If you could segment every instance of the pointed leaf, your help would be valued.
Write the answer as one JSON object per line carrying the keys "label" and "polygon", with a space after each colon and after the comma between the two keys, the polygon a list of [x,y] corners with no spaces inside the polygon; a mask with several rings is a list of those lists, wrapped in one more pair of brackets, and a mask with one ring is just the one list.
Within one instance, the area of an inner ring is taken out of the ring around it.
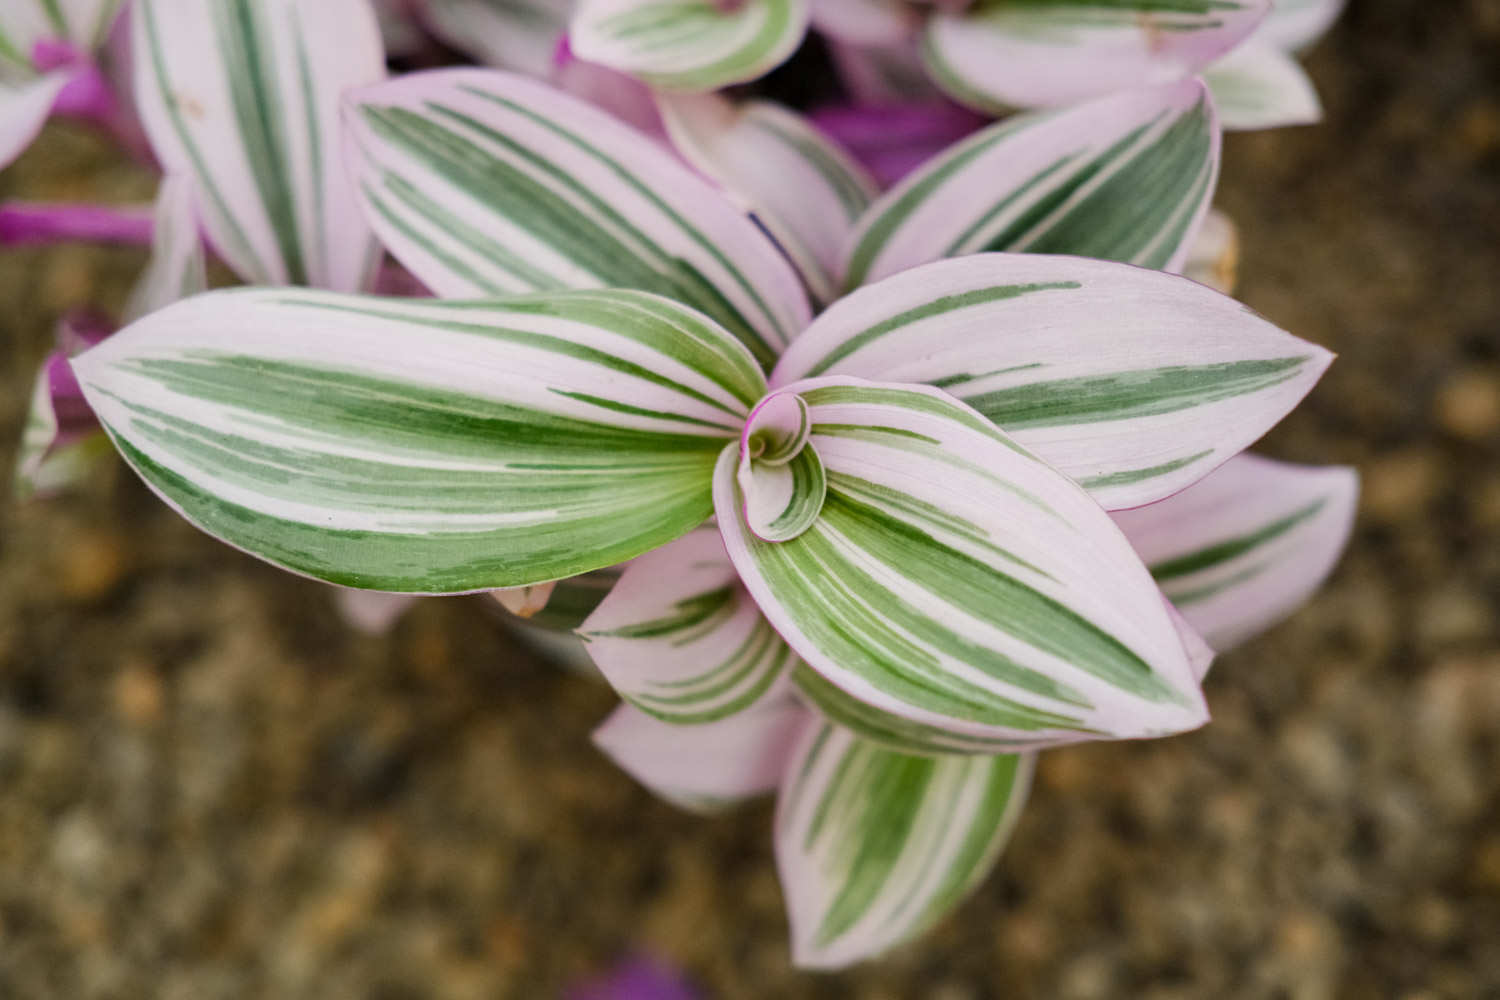
{"label": "pointed leaf", "polygon": [[1076,485],[1014,444],[977,413],[936,389],[828,377],[791,385],[809,404],[813,424],[810,442],[827,470],[827,498],[814,525],[792,541],[769,544],[752,535],[741,512],[744,499],[735,478],[739,448],[733,444],[722,452],[715,477],[715,509],[730,557],[769,622],[811,667],[869,707],[949,733],[987,750],[1006,739],[1023,746],[1098,738],[1158,735],[1198,726],[1207,718],[1184,652],[1151,577],[1106,515]]}
{"label": "pointed leaf", "polygon": [[717,530],[706,526],[632,562],[615,587],[578,630],[597,666],[623,699],[662,722],[684,725],[710,724],[786,693],[794,655],[771,627],[738,580]]}
{"label": "pointed leaf", "polygon": [[1283,619],[1307,599],[1331,571],[1348,540],[1358,497],[1358,476],[1352,468],[1291,465],[1246,454],[1237,457],[1194,486],[1156,504],[1116,514],[1116,520],[1183,616],[1218,651],[1226,650]]}
{"label": "pointed leaf", "polygon": [[1322,118],[1321,106],[1312,82],[1296,60],[1271,44],[1253,41],[1239,47],[1206,69],[1203,77],[1211,91],[1225,130],[1252,130],[1315,123]]}
{"label": "pointed leaf", "polygon": [[339,102],[345,89],[379,80],[385,73],[379,28],[367,0],[223,0],[211,3],[142,0],[134,6],[135,93],[154,151],[167,169],[194,177],[204,228],[216,249],[241,278],[256,284],[300,284],[345,291],[362,287],[376,263],[375,246],[340,161]]}
{"label": "pointed leaf", "polygon": [[207,287],[206,267],[194,206],[192,180],[184,174],[169,174],[162,179],[155,204],[151,255],[146,268],[134,287],[124,311],[124,318],[127,323],[172,303],[204,291]]}
{"label": "pointed leaf", "polygon": [[753,361],[738,343],[700,315],[663,299],[634,292],[583,292],[489,302],[380,299],[288,290],[253,290],[207,294],[152,314],[74,361],[86,396],[128,460],[155,490],[203,530],[280,566],[345,586],[404,592],[460,592],[539,583],[620,562],[678,537],[709,515],[711,464],[726,439],[733,442],[762,385]]}
{"label": "pointed leaf", "polygon": [[1192,232],[1210,202],[1218,171],[1220,140],[1211,102],[1201,82],[1189,82],[1114,96],[1062,111],[1016,116],[985,129],[932,160],[873,204],[861,221],[848,254],[844,280],[846,290],[935,259],[988,251],[1063,253],[1174,270],[1182,264]]}
{"label": "pointed leaf", "polygon": [[924,56],[935,81],[959,101],[989,110],[1064,105],[1112,92],[1169,83],[1192,75],[1248,37],[1269,10],[1270,0],[1008,0],[977,4],[962,12],[936,14],[929,20],[924,40]]}
{"label": "pointed leaf", "polygon": [[85,477],[95,462],[110,453],[108,444],[69,365],[69,357],[99,342],[111,333],[111,328],[86,313],[73,313],[62,318],[56,331],[56,348],[46,357],[35,379],[29,409],[19,445],[14,472],[14,494],[20,501],[47,496],[75,485]]}
{"label": "pointed leaf", "polygon": [[841,252],[856,221],[876,194],[875,184],[849,156],[797,114],[768,102],[756,101],[736,106],[720,96],[710,94],[659,98],[659,108],[674,145],[689,162],[741,200],[769,230],[799,270],[815,298],[826,302],[834,298]]}
{"label": "pointed leaf", "polygon": [[560,40],[565,36],[572,6],[571,0],[425,0],[422,11],[424,24],[441,40],[485,65],[545,78],[552,69],[554,53]]}
{"label": "pointed leaf", "polygon": [[578,287],[625,287],[657,292],[705,311],[746,343],[767,364],[808,321],[809,307],[794,272],[769,239],[709,185],[648,139],[599,110],[542,84],[492,70],[450,70],[410,75],[360,93],[347,114],[353,162],[369,216],[391,252],[439,295],[450,297]]}
{"label": "pointed leaf", "polygon": [[46,122],[58,95],[69,81],[71,74],[66,70],[57,70],[44,75],[10,81],[0,75],[0,168],[7,166],[29,147]]}
{"label": "pointed leaf", "polygon": [[1034,770],[1035,755],[930,758],[904,755],[877,746],[827,722],[805,728],[787,773],[778,802],[775,837],[777,861],[790,918],[794,963],[805,968],[836,968],[867,959],[920,934],[944,917],[991,872],[1019,817]]}
{"label": "pointed leaf", "polygon": [[740,0],[732,5],[711,0],[581,0],[570,26],[569,44],[580,58],[608,66],[637,77],[655,88],[689,92],[707,91],[758,78],[783,61],[800,45],[808,24],[808,0]]}
{"label": "pointed leaf", "polygon": [[593,735],[594,742],[624,770],[662,799],[694,812],[710,813],[775,789],[781,781],[798,732],[807,726],[811,714],[791,697],[784,696],[761,701],[749,709],[706,724],[685,727],[661,721],[627,704],[620,705]]}
{"label": "pointed leaf", "polygon": [[845,297],[818,318],[787,352],[771,377],[778,389],[798,379],[828,374],[936,385],[977,409],[1022,445],[1083,485],[1100,504],[1113,510],[1153,502],[1189,485],[1257,439],[1294,407],[1331,363],[1330,352],[1286,334],[1234,301],[1183,278],[1105,262],[1038,255],[983,255],[935,263],[899,275]]}

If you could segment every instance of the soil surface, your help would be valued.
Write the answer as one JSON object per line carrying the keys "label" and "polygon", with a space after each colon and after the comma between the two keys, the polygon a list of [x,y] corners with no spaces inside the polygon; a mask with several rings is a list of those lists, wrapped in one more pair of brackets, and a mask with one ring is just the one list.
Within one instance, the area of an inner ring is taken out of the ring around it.
{"label": "soil surface", "polygon": [[[1081,747],[1045,754],[1031,803],[994,878],[932,934],[881,962],[830,976],[790,968],[766,803],[705,821],[655,801],[592,749],[587,735],[613,705],[603,686],[553,668],[514,644],[479,600],[425,600],[383,638],[355,634],[336,617],[329,590],[245,558],[193,531],[113,462],[72,497],[0,510],[0,995],[16,998],[547,998],[637,952],[682,967],[707,998],[1410,998],[1500,997],[1500,1],[1359,0],[1309,60],[1328,111],[1326,125],[1229,138],[1220,201],[1242,228],[1241,299],[1283,326],[1342,355],[1310,400],[1260,447],[1288,460],[1358,465],[1366,492],[1353,546],[1330,585],[1295,618],[1219,662],[1207,685],[1214,723],[1170,741]],[[142,254],[66,247],[0,254],[0,466],[9,467],[33,373],[61,311],[83,303],[117,309]],[[58,124],[0,180],[0,197],[146,199],[153,181],[92,136]]]}

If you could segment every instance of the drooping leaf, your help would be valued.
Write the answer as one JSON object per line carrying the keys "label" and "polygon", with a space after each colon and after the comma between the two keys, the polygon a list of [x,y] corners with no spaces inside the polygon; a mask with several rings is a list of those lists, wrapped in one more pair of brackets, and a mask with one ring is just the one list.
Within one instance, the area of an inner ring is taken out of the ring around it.
{"label": "drooping leaf", "polygon": [[1211,90],[1225,130],[1252,130],[1315,123],[1321,119],[1321,106],[1312,82],[1295,58],[1273,46],[1254,40],[1237,48],[1205,70],[1203,78]]}
{"label": "drooping leaf", "polygon": [[544,78],[552,68],[554,53],[565,34],[573,5],[572,0],[425,0],[422,12],[424,24],[443,41],[486,65]]}
{"label": "drooping leaf", "polygon": [[594,743],[635,779],[663,799],[693,812],[712,813],[778,787],[799,732],[809,724],[812,715],[789,695],[759,701],[749,709],[702,725],[682,726],[661,721],[627,704],[621,704],[593,734]]}
{"label": "drooping leaf", "polygon": [[569,43],[580,58],[605,65],[643,80],[654,88],[692,92],[709,91],[759,77],[785,60],[801,42],[808,24],[808,0],[741,0],[732,4],[703,0],[581,0],[570,26]]}
{"label": "drooping leaf", "polygon": [[207,294],[152,314],[74,361],[85,395],[129,462],[167,501],[208,533],[285,568],[344,586],[436,594],[535,584],[613,564],[670,541],[703,521],[710,511],[709,482],[715,455],[738,431],[764,384],[752,358],[729,335],[697,313],[655,296],[623,291],[578,292],[487,302],[381,299],[282,289],[259,289]]}
{"label": "drooping leaf", "polygon": [[675,146],[688,161],[736,197],[765,225],[797,267],[815,298],[825,302],[835,297],[840,255],[855,223],[877,193],[874,181],[842,150],[801,117],[770,102],[756,101],[737,106],[715,94],[659,98],[662,117]]}
{"label": "drooping leaf", "polygon": [[987,254],[929,264],[860,290],[835,304],[792,344],[772,375],[773,388],[825,373],[936,386],[969,404],[1054,467],[1076,480],[1102,505],[1113,510],[1153,502],[1189,485],[1258,438],[1297,405],[1330,363],[1332,354],[1277,329],[1236,302],[1183,278],[1106,262],[1040,255]]}
{"label": "drooping leaf", "polygon": [[369,217],[391,252],[439,295],[454,297],[582,287],[625,287],[657,292],[705,311],[746,343],[763,363],[769,363],[808,320],[809,309],[795,273],[769,239],[709,185],[644,136],[601,111],[544,85],[502,72],[468,69],[415,74],[360,92],[348,116],[351,152]]}
{"label": "drooping leaf", "polygon": [[245,281],[262,284],[301,284],[346,292],[363,287],[376,263],[376,248],[340,159],[339,106],[345,90],[383,78],[384,60],[378,25],[367,0],[142,0],[134,5],[135,93],[152,147],[166,168],[193,176],[205,231],[222,257]]}
{"label": "drooping leaf", "polygon": [[1192,487],[1153,505],[1115,514],[1116,520],[1184,618],[1218,651],[1224,651],[1278,622],[1304,602],[1331,572],[1348,539],[1357,503],[1358,477],[1353,468],[1295,466],[1247,454],[1236,457]]}
{"label": "drooping leaf", "polygon": [[1116,91],[1166,84],[1192,75],[1248,37],[1268,12],[1271,0],[991,0],[954,13],[937,13],[929,20],[924,39],[924,56],[935,81],[958,100],[988,110],[1066,105]]}
{"label": "drooping leaf", "polygon": [[[737,476],[739,444],[724,448],[715,475],[715,510],[730,558],[767,619],[809,666],[872,710],[946,732],[959,749],[982,751],[1112,737],[1159,735],[1199,726],[1207,718],[1186,657],[1154,582],[1106,514],[1078,486],[1016,445],[975,411],[933,388],[825,377],[783,387],[804,397],[813,421],[808,447],[816,450],[827,472],[827,497],[814,524],[790,542],[764,542],[748,530]],[[869,727],[873,738],[889,737],[887,725]]]}
{"label": "drooping leaf", "polygon": [[920,934],[953,910],[993,869],[1025,802],[1034,768],[1035,755],[921,757],[902,754],[877,746],[832,723],[806,727],[786,772],[778,805],[775,840],[777,860],[790,918],[794,963],[805,968],[838,968],[869,958]]}
{"label": "drooping leaf", "polygon": [[777,635],[739,581],[716,528],[703,527],[630,563],[613,589],[578,630],[597,666],[621,697],[641,711],[665,723],[687,726],[713,723],[785,694],[796,657]]}
{"label": "drooping leaf", "polygon": [[184,174],[168,174],[161,180],[154,208],[151,256],[145,270],[133,288],[123,314],[127,323],[172,303],[199,293],[207,288],[206,268],[194,205],[192,180]]}
{"label": "drooping leaf", "polygon": [[1337,18],[1345,5],[1345,0],[1273,0],[1271,11],[1255,33],[1255,40],[1268,43],[1285,51],[1300,51],[1312,45],[1325,33]]}
{"label": "drooping leaf", "polygon": [[930,161],[874,203],[860,222],[846,259],[844,286],[848,289],[936,259],[986,251],[1063,253],[1173,270],[1182,264],[1192,232],[1211,200],[1218,170],[1220,138],[1211,100],[1201,82],[1193,81],[1117,95],[1065,110],[1016,116],[984,129]]}

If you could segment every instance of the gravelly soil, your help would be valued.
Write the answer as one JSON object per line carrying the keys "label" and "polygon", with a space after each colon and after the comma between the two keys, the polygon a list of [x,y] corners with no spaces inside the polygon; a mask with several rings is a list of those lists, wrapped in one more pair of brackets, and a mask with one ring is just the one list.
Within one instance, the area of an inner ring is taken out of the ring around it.
{"label": "gravelly soil", "polygon": [[[629,951],[647,950],[685,968],[711,998],[1500,997],[1500,282],[1500,2],[1357,2],[1310,62],[1330,112],[1327,126],[1231,138],[1220,200],[1243,228],[1242,299],[1284,326],[1343,355],[1313,397],[1263,448],[1287,459],[1358,464],[1367,494],[1352,550],[1329,588],[1292,621],[1220,662],[1208,684],[1214,724],[1172,741],[1076,748],[1045,755],[1033,800],[997,875],[934,935],[880,963],[830,977],[790,969],[764,804],[710,821],[683,815],[649,798],[590,748],[586,735],[612,704],[600,686],[546,666],[508,640],[477,600],[425,601],[385,639],[352,634],[336,620],[327,589],[285,576],[199,536],[120,470],[103,472],[76,497],[0,511],[0,997],[549,997]],[[0,459],[9,464],[30,378],[57,314],[78,302],[118,306],[139,254],[66,248],[0,255]],[[88,136],[57,126],[0,183],[0,196],[144,198],[152,182]]]}

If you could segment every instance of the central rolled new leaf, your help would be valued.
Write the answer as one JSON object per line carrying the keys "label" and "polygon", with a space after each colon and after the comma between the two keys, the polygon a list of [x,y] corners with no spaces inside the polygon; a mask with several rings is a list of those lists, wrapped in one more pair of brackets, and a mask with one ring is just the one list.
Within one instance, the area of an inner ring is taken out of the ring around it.
{"label": "central rolled new leaf", "polygon": [[749,352],[724,330],[697,312],[649,294],[624,291],[569,292],[482,302],[383,299],[283,289],[253,289],[200,296],[148,316],[73,362],[85,395],[126,458],[157,492],[208,533],[288,569],[349,587],[423,593],[450,593],[542,583],[626,560],[681,536],[709,516],[712,465],[727,441],[736,443],[750,408],[765,392],[764,379]]}
{"label": "central rolled new leaf", "polygon": [[[810,426],[804,451],[816,451],[826,472],[826,496],[813,522],[791,540],[767,541],[746,518],[740,447],[724,448],[715,475],[715,510],[730,558],[767,619],[814,671],[863,705],[865,718],[848,721],[882,740],[916,725],[942,729],[947,750],[993,751],[1095,738],[1159,735],[1198,726],[1207,719],[1187,653],[1151,576],[1107,515],[1079,486],[1015,444],[981,415],[936,389],[831,377],[786,385],[808,406]],[[870,712],[896,718],[884,724]]]}

